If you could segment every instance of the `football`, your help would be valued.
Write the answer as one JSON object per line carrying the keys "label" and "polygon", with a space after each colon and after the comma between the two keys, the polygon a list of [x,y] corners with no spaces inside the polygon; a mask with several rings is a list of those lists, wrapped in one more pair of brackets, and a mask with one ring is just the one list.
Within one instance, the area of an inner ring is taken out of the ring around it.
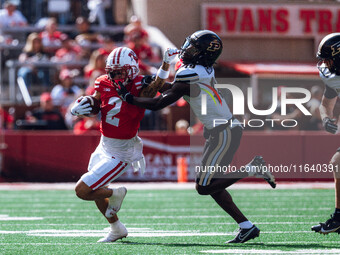
{"label": "football", "polygon": [[99,102],[101,101],[92,96],[85,96],[86,100],[86,103],[89,103],[91,105],[92,109],[90,115],[85,115],[88,116],[95,115],[99,113],[100,109],[101,102]]}

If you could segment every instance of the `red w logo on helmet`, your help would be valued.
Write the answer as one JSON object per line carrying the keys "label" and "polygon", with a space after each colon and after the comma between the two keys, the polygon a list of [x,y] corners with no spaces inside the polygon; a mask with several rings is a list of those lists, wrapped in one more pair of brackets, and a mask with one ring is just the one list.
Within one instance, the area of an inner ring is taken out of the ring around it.
{"label": "red w logo on helmet", "polygon": [[132,60],[136,60],[134,61],[138,62],[138,58],[136,54],[132,51],[130,51],[128,55],[131,59]]}

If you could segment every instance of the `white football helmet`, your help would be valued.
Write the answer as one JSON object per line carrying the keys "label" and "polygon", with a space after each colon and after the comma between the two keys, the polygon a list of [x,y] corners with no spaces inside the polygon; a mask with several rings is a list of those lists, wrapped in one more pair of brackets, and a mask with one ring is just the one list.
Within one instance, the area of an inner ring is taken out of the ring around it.
{"label": "white football helmet", "polygon": [[[108,57],[106,61],[106,65],[105,70],[109,78],[115,86],[120,81],[124,85],[128,84],[131,81],[138,75],[139,71],[138,58],[136,54],[130,49],[126,47],[118,47],[111,52]],[[122,78],[117,79],[116,75]]]}

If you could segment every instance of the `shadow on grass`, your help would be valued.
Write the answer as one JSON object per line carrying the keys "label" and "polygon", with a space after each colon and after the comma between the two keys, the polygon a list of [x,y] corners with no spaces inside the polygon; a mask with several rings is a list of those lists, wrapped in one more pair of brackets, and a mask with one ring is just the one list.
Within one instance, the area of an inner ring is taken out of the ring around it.
{"label": "shadow on grass", "polygon": [[129,245],[152,245],[172,247],[189,247],[193,246],[198,247],[226,247],[226,245],[216,244],[211,244],[193,243],[168,243],[152,242],[148,243],[144,242],[138,242],[126,241],[122,241],[120,242]]}
{"label": "shadow on grass", "polygon": [[318,243],[312,244],[276,244],[254,243],[250,243],[228,244],[217,244],[187,243],[172,243],[150,242],[151,243],[144,242],[120,241],[127,245],[147,245],[151,246],[158,245],[156,246],[175,247],[203,247],[232,249],[236,247],[241,248],[247,249],[251,248],[272,249],[286,250],[303,249],[321,249],[338,248],[338,245],[334,244],[335,245],[316,244]]}
{"label": "shadow on grass", "polygon": [[319,249],[338,248],[340,246],[337,244],[332,244],[328,245],[315,243],[303,244],[275,244],[257,243],[250,243],[244,245],[255,246],[260,246],[263,248],[267,248],[288,249],[314,249],[318,248]]}

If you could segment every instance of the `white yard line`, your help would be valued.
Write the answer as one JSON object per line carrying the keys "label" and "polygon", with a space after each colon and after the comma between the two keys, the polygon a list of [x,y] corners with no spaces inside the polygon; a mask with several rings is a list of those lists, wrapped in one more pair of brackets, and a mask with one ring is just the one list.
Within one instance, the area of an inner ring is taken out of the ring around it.
{"label": "white yard line", "polygon": [[[128,189],[133,190],[192,190],[196,187],[194,182],[183,183],[169,182],[147,182],[145,183],[113,183],[114,186],[124,186]],[[75,186],[75,183],[0,183],[0,190],[73,190]],[[334,188],[334,183],[332,182],[279,182],[276,189],[330,189]],[[236,183],[230,187],[231,190],[236,189],[272,189],[269,185],[265,183],[250,183]]]}
{"label": "white yard line", "polygon": [[[95,211],[92,209],[82,209],[78,210],[72,209],[45,209],[47,210],[41,209],[25,209],[25,213],[64,213],[77,212],[78,214],[87,213],[92,213]],[[138,209],[138,212],[149,213],[160,212],[164,213],[165,212],[174,212],[178,213],[185,212],[197,212],[197,208],[178,208],[160,209]],[[273,208],[269,209],[274,212],[275,211],[287,211],[291,212],[296,211],[308,211],[315,210],[312,208],[285,208],[279,207],[281,208]],[[257,211],[255,212],[261,211],[268,212],[268,208],[259,208],[245,207],[241,207],[244,211],[248,210]],[[200,208],[200,213],[207,212],[207,213],[214,212],[214,213],[218,212],[219,208]],[[123,214],[128,213],[136,213],[136,209],[128,209],[122,208],[121,211]],[[0,209],[0,213],[13,213],[13,209]],[[318,208],[318,211],[330,211],[330,208]],[[0,219],[1,217],[3,215],[0,215]]]}
{"label": "white yard line", "polygon": [[[105,223],[71,223],[67,224],[57,223],[25,223],[19,222],[21,223],[1,223],[1,226],[24,226],[22,225],[29,226],[106,226],[109,224]],[[190,223],[179,223],[173,222],[171,223],[128,223],[124,225],[127,226],[176,226],[191,226],[194,224]],[[314,224],[315,226],[316,221],[306,222],[258,222],[254,221],[253,223],[257,225],[305,225]],[[237,223],[233,222],[219,222],[205,223],[199,222],[201,223],[195,223],[195,226],[206,225],[210,226],[211,225],[231,225],[238,226]]]}
{"label": "white yard line", "polygon": [[[47,229],[40,229],[25,231],[8,231],[0,230],[0,234],[5,235],[21,234],[25,234],[28,236],[53,237],[100,237],[105,235],[109,230],[108,228],[101,230],[69,230]],[[189,231],[167,230],[155,230],[148,228],[128,228],[129,237],[181,237],[204,236],[234,236],[236,232],[209,232]],[[293,231],[265,231],[260,234],[291,234]],[[294,231],[294,233],[311,233],[311,231]]]}

